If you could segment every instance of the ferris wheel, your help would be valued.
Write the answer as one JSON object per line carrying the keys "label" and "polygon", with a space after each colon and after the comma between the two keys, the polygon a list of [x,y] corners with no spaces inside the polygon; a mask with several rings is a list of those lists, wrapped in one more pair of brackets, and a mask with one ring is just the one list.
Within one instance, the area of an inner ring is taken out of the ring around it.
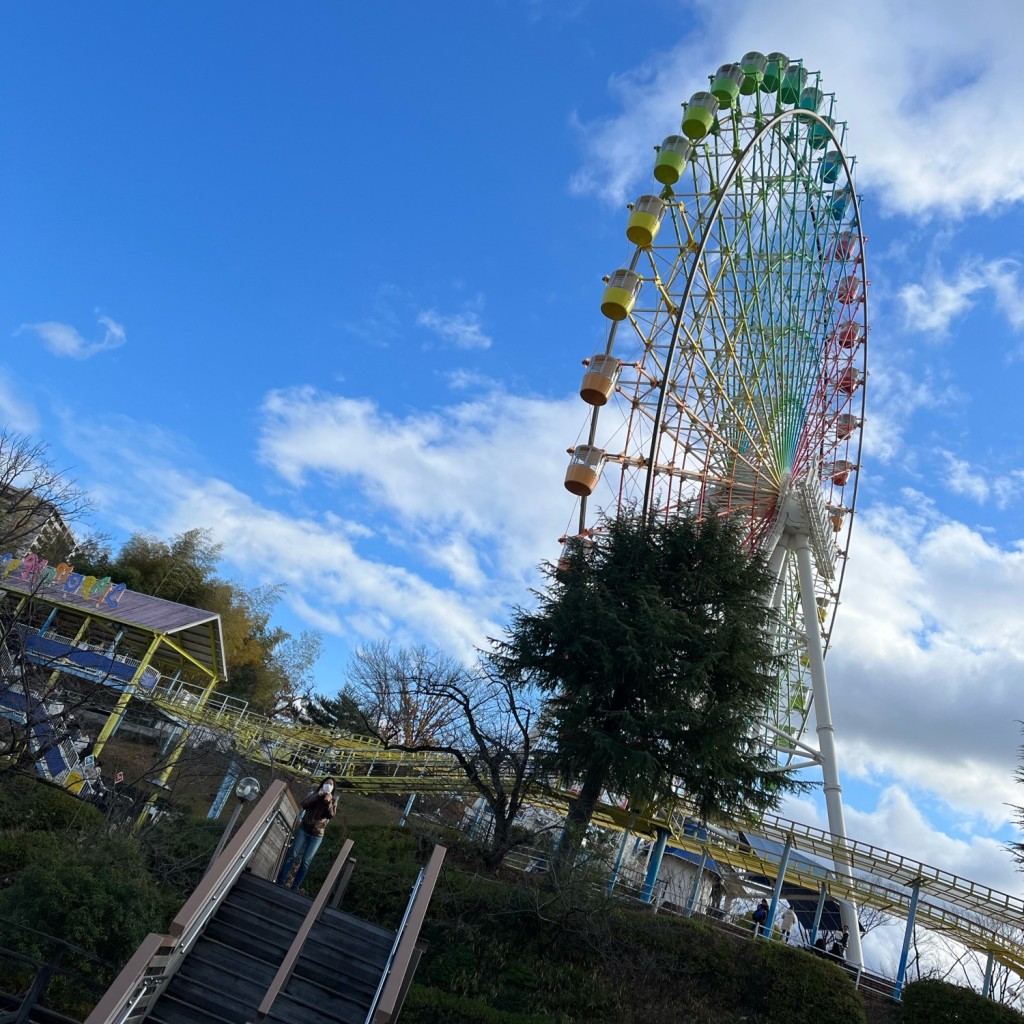
{"label": "ferris wheel", "polygon": [[[710,75],[710,87],[684,102],[681,129],[656,147],[652,189],[629,205],[627,259],[607,279],[600,309],[609,322],[602,347],[586,360],[580,397],[593,408],[572,454],[564,486],[579,498],[578,527],[567,543],[588,543],[601,513],[628,507],[666,512],[685,508],[738,521],[750,551],[761,551],[775,574],[776,647],[782,661],[775,696],[756,729],[782,771],[821,767],[831,832],[846,837],[824,666],[838,607],[855,508],[865,399],[868,284],[853,159],[844,152],[846,124],[838,119],[834,95],[824,91],[820,74],[781,54],[752,52]],[[817,742],[804,735],[813,720]]]}

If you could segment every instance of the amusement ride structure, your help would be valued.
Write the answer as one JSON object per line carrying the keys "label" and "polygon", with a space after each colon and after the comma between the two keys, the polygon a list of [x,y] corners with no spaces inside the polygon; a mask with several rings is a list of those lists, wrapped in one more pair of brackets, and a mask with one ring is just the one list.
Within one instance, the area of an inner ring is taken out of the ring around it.
{"label": "amusement ride structure", "polygon": [[[828,895],[850,927],[849,961],[863,964],[856,908],[859,902],[906,919],[904,950],[894,992],[898,997],[915,920],[988,956],[986,989],[996,962],[1024,975],[1024,946],[1018,936],[1024,901],[915,860],[847,837],[825,668],[841,591],[855,509],[865,397],[868,287],[853,161],[844,151],[846,129],[818,74],[781,54],[750,53],[719,70],[684,106],[681,131],[656,146],[653,189],[629,205],[627,259],[607,279],[600,309],[609,322],[602,347],[586,359],[580,397],[592,408],[566,473],[565,485],[580,501],[566,545],[600,543],[600,514],[628,508],[652,515],[687,509],[740,522],[749,552],[763,555],[777,580],[771,603],[780,668],[773,699],[751,728],[783,772],[820,770],[828,817],[827,832],[767,814],[761,820],[694,829],[683,793],[673,806],[639,809],[609,799],[596,809],[594,825],[654,841],[643,900],[648,900],[667,841],[700,861],[690,903],[696,903],[700,874],[709,858],[736,877],[774,884],[773,909],[784,885],[819,896],[815,931]],[[0,714],[29,730],[40,776],[89,798],[95,785],[48,696],[31,693],[28,671],[42,669],[56,694],[72,683],[99,683],[107,718],[94,743],[96,757],[140,704],[165,744],[155,788],[162,789],[191,744],[214,741],[233,759],[220,796],[226,800],[243,763],[257,762],[294,776],[333,776],[363,792],[468,794],[466,775],[451,755],[390,751],[374,740],[256,714],[242,701],[216,692],[226,673],[219,616],[74,575],[71,567],[0,558],[0,613],[11,626],[0,654]],[[533,794],[539,806],[563,813],[572,795],[551,785]],[[275,789],[275,816],[287,803]]]}
{"label": "amusement ride structure", "polygon": [[[777,581],[773,601],[781,668],[774,700],[756,727],[761,742],[776,753],[780,772],[820,766],[830,830],[837,839],[836,870],[850,872],[825,665],[842,583],[855,506],[865,397],[868,283],[852,160],[844,151],[846,124],[837,120],[834,95],[824,92],[820,75],[778,53],[749,53],[711,75],[710,86],[685,102],[680,135],[670,135],[656,148],[655,189],[632,202],[625,233],[632,249],[621,267],[608,276],[600,309],[609,322],[603,347],[586,360],[580,396],[593,408],[580,441],[572,449],[564,486],[579,498],[578,530],[566,544],[596,543],[594,510],[636,509],[644,514],[687,509],[740,522],[749,550],[764,555]],[[848,908],[852,956],[860,962],[856,912]],[[804,735],[813,719],[816,744]]]}

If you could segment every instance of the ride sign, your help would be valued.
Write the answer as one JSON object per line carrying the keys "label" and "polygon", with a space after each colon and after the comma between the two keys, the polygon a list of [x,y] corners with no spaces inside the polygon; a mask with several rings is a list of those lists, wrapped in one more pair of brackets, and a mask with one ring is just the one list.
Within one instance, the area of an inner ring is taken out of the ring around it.
{"label": "ride sign", "polygon": [[10,554],[0,556],[0,579],[8,578],[29,583],[41,590],[51,590],[55,588],[68,595],[77,595],[86,600],[112,608],[118,608],[121,597],[127,588],[125,584],[112,584],[109,576],[100,579],[74,572],[72,566],[65,562],[53,567],[32,552],[19,559]]}

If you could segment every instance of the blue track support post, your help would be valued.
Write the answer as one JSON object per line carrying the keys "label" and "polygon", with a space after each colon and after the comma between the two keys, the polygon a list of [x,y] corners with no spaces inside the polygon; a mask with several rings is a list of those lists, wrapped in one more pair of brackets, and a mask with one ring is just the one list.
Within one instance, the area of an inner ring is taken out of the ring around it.
{"label": "blue track support post", "polygon": [[785,875],[792,850],[793,841],[791,834],[786,840],[777,870],[777,877],[773,888],[772,897],[764,927],[764,933],[767,938],[771,937]]}
{"label": "blue track support post", "polygon": [[816,908],[815,915],[809,938],[809,943],[813,947],[817,940],[818,932],[819,931],[827,893],[826,885],[823,882],[820,887],[819,896]]}
{"label": "blue track support post", "polygon": [[476,801],[473,807],[471,819],[467,829],[467,836],[471,839],[475,838],[476,831],[483,813],[485,802],[481,795]]}
{"label": "blue track support post", "polygon": [[685,916],[689,918],[693,914],[700,889],[702,878],[706,865],[708,857],[707,850],[703,848],[701,858],[692,890],[686,907]]}
{"label": "blue track support post", "polygon": [[666,847],[669,834],[668,829],[659,829],[656,843],[651,855],[641,897],[643,903],[651,904],[655,886],[660,869]]}
{"label": "blue track support post", "polygon": [[[179,726],[170,731],[160,753],[161,759],[169,753],[184,732],[184,728]],[[123,714],[110,734],[112,735],[116,732],[124,718]]]}
{"label": "blue track support post", "polygon": [[987,998],[991,996],[991,987],[994,964],[994,951],[990,950],[988,953],[982,991],[982,995]]}
{"label": "blue track support post", "polygon": [[611,896],[614,891],[620,871],[626,848],[630,838],[630,832],[626,829],[623,833],[619,846],[607,889],[607,895]]}
{"label": "blue track support post", "polygon": [[913,932],[920,890],[921,880],[917,879],[913,884],[911,900],[901,955],[893,990],[893,999],[897,1002],[901,1001],[901,994],[905,979],[909,956],[910,945]]}
{"label": "blue track support post", "polygon": [[236,759],[232,758],[231,762],[207,816],[208,820],[215,820],[219,818],[232,792],[234,786],[240,774],[240,767]]}
{"label": "blue track support post", "polygon": [[399,822],[399,827],[404,827],[411,812],[417,795],[413,792],[409,797],[406,804]]}

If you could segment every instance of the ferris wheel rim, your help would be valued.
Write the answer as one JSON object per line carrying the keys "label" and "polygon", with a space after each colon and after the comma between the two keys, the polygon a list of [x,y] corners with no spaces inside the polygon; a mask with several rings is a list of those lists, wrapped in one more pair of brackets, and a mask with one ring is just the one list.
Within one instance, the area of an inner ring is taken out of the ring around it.
{"label": "ferris wheel rim", "polygon": [[[722,209],[730,195],[729,189],[750,155],[773,130],[787,121],[814,122],[822,127],[835,147],[847,179],[853,185],[853,167],[831,122],[818,112],[795,108],[777,112],[761,125],[733,162],[726,175],[718,184],[718,195],[710,210],[710,215],[697,249],[693,251],[691,264],[674,318],[672,333],[665,359],[666,367],[671,366],[675,357],[684,319],[688,310],[694,283],[703,265],[704,257]],[[655,456],[661,435],[659,426],[663,421],[664,407],[671,386],[666,369],[659,387],[659,398],[654,417],[657,426],[652,432],[648,465],[644,481],[644,492],[640,510],[642,515],[650,514],[656,462]],[[864,327],[863,342],[866,362],[868,319],[866,264],[860,206],[856,191],[852,190],[853,220],[859,241],[861,289]],[[847,528],[847,545],[855,510],[860,477],[857,473],[851,498]],[[585,495],[580,502],[580,531],[584,529],[588,500]],[[866,405],[866,374],[861,386],[861,423]],[[630,270],[635,267],[644,248],[637,245],[630,261]],[[863,443],[863,432],[858,440],[858,466]],[[595,423],[600,410],[595,410],[592,418]]]}
{"label": "ferris wheel rim", "polygon": [[[751,153],[774,128],[788,120],[815,121],[826,128],[841,157],[848,179],[852,181],[852,169],[831,126],[816,111],[811,117],[803,110],[786,110],[776,114],[762,125],[734,161],[718,188],[719,195],[712,206],[708,223],[693,254],[692,264],[681,296],[665,361],[670,366],[675,357],[684,317],[688,309],[694,282],[701,268],[715,226],[728,196],[728,190]],[[645,478],[644,497],[641,509],[643,515],[649,514],[653,486],[655,455],[660,437],[656,429],[652,434],[650,467]],[[661,424],[667,394],[670,389],[667,373],[661,387],[654,422]],[[855,218],[862,239],[858,209]]]}
{"label": "ferris wheel rim", "polygon": [[[572,448],[564,486],[579,499],[579,536],[564,539],[567,546],[597,544],[605,509],[682,512],[704,519],[734,515],[745,551],[764,560],[776,583],[764,609],[772,647],[772,689],[747,733],[782,774],[820,768],[830,832],[846,837],[824,658],[830,646],[848,561],[863,459],[869,320],[866,241],[853,174],[856,158],[845,154],[846,122],[836,120],[835,93],[825,94],[821,74],[782,54],[751,51],[739,62],[720,67],[708,91],[696,91],[685,106],[681,131],[658,145],[653,177],[665,187],[631,203],[626,236],[633,245],[632,260],[607,277],[600,310],[612,322],[603,348],[588,360],[580,395],[591,407],[589,441]],[[612,497],[588,531],[588,498]],[[836,871],[850,875],[849,861],[837,856]],[[854,907],[852,951],[859,958]],[[816,740],[804,736],[813,718]],[[601,411],[614,398],[609,421]]]}

